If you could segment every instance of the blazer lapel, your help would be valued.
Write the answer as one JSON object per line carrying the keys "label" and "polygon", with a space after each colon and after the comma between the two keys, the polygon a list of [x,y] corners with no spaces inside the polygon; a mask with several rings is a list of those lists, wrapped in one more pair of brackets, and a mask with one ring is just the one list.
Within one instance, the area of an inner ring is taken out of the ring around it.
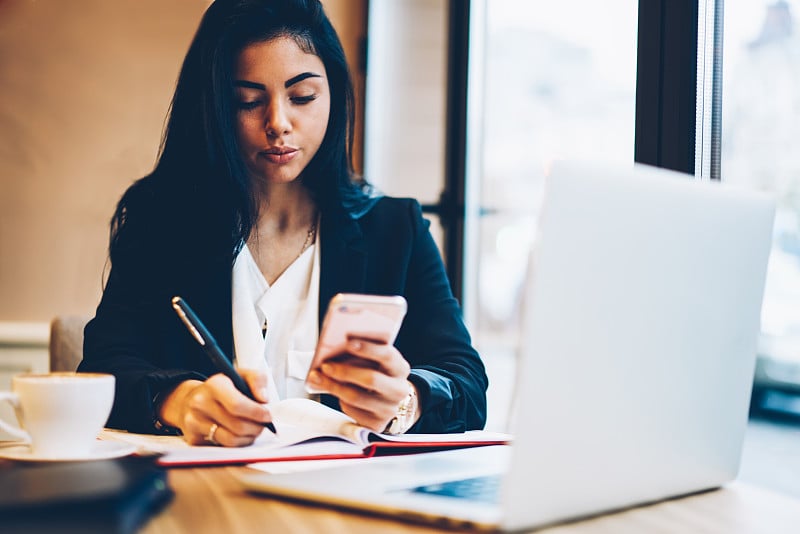
{"label": "blazer lapel", "polygon": [[205,276],[200,277],[196,280],[197,304],[195,309],[226,355],[229,359],[233,358],[232,295],[232,263],[229,256],[218,258],[212,261]]}
{"label": "blazer lapel", "polygon": [[319,302],[319,321],[320,327],[330,299],[338,292],[363,292],[365,287],[365,277],[367,256],[363,235],[358,221],[344,214],[337,216],[332,214],[327,217],[323,213],[321,223],[321,258]]}
{"label": "blazer lapel", "polygon": [[[364,291],[367,254],[363,235],[358,221],[346,215],[331,215],[327,217],[323,213],[321,223],[321,257],[319,301],[319,322],[320,328],[330,300],[336,293],[343,292],[359,293]],[[338,399],[330,394],[322,394],[319,401],[335,410],[341,410]]]}

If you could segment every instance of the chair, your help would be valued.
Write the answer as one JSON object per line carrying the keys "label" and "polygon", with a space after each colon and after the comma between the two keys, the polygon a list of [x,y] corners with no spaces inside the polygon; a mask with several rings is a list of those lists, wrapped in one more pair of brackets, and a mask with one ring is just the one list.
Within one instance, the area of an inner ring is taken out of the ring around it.
{"label": "chair", "polygon": [[53,319],[50,325],[49,358],[51,372],[64,371],[75,371],[82,358],[83,348],[84,328],[89,320],[87,316],[58,316]]}

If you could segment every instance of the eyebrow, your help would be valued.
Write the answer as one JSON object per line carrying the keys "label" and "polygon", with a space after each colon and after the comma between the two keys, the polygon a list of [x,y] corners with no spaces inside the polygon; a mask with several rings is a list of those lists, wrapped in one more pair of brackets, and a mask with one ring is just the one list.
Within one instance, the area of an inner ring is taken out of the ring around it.
{"label": "eyebrow", "polygon": [[[284,87],[287,88],[304,80],[310,78],[321,78],[322,75],[311,72],[305,72],[291,78],[284,83]],[[237,87],[250,88],[265,91],[267,87],[263,84],[246,80],[237,80],[233,83]]]}
{"label": "eyebrow", "polygon": [[265,91],[266,89],[265,85],[258,83],[245,80],[237,80],[234,82],[234,86],[239,87],[256,89],[260,90]]}
{"label": "eyebrow", "polygon": [[315,73],[309,72],[305,72],[291,78],[285,82],[284,87],[287,88],[308,78],[321,78],[321,75]]}

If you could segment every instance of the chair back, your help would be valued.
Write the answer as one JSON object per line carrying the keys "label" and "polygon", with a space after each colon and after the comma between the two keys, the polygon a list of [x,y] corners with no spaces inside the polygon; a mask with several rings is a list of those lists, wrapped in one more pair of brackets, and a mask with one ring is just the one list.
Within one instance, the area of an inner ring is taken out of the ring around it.
{"label": "chair back", "polygon": [[57,316],[52,321],[50,327],[49,354],[50,372],[65,371],[75,371],[82,358],[83,350],[84,328],[90,318],[83,316]]}

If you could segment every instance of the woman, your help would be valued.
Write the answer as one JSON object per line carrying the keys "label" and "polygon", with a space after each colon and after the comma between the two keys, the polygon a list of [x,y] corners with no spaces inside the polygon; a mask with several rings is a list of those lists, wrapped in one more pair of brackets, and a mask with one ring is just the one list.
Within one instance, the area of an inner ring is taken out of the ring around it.
{"label": "woman", "polygon": [[[340,43],[318,0],[217,0],[206,12],[182,66],[155,171],[131,186],[121,199],[112,220],[110,245],[111,271],[95,318],[85,328],[84,359],[78,370],[110,372],[117,376],[117,393],[109,425],[137,432],[181,433],[189,443],[235,446],[250,444],[270,420],[269,403],[283,397],[304,396],[303,383],[328,301],[338,292],[404,295],[409,310],[394,346],[355,338],[346,349],[353,358],[332,363],[308,378],[320,389],[330,392],[319,400],[348,414],[362,425],[384,432],[456,432],[484,427],[487,380],[482,362],[472,347],[437,251],[416,201],[378,196],[363,180],[354,180],[350,165],[353,116],[352,87]],[[225,376],[218,373],[170,307],[175,294],[189,302],[227,353],[231,354],[258,402],[243,397]]]}

